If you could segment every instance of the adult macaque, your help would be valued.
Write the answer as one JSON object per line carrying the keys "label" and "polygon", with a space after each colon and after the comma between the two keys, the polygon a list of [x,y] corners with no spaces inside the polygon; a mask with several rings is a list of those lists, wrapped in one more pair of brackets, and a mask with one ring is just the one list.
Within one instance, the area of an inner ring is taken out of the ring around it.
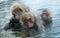
{"label": "adult macaque", "polygon": [[25,32],[24,33],[26,37],[35,35],[35,33],[36,35],[39,30],[40,32],[44,30],[44,27],[40,18],[35,15],[34,13],[30,12],[26,12],[20,16],[20,22],[22,26],[23,29],[24,27]]}

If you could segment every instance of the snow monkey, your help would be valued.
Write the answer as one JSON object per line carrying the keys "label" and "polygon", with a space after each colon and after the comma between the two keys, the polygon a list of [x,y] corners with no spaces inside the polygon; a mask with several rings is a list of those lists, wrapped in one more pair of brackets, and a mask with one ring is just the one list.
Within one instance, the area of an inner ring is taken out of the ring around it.
{"label": "snow monkey", "polygon": [[50,24],[52,22],[52,18],[49,10],[48,9],[44,9],[42,12],[41,16],[43,23],[45,26]]}

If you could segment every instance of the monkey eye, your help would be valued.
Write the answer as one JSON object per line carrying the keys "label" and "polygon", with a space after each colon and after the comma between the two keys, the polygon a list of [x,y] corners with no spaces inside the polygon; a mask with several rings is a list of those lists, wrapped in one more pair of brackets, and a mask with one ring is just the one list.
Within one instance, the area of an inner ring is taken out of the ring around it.
{"label": "monkey eye", "polygon": [[30,19],[29,19],[30,21],[32,20]]}
{"label": "monkey eye", "polygon": [[20,8],[19,7],[19,11],[23,12],[24,11]]}

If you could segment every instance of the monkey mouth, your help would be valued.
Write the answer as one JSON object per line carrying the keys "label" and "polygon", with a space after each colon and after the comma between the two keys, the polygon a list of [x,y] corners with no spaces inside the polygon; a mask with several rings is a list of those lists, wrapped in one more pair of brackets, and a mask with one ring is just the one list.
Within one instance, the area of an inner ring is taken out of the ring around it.
{"label": "monkey mouth", "polygon": [[18,18],[18,15],[14,13],[13,14],[13,18],[16,19]]}
{"label": "monkey mouth", "polygon": [[26,23],[23,23],[29,27],[33,27],[33,24],[31,20],[29,19],[25,19],[24,22]]}

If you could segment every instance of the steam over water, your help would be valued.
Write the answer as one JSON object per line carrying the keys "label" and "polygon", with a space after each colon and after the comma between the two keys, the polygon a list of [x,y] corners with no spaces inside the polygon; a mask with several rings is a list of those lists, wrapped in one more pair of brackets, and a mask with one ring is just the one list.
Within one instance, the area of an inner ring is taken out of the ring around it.
{"label": "steam over water", "polygon": [[[19,3],[24,4],[30,7],[30,10],[38,15],[41,13],[42,9],[47,8],[51,11],[51,15],[52,17],[53,23],[50,28],[47,28],[45,32],[45,36],[40,38],[44,38],[56,38],[60,37],[60,0],[7,0],[3,1],[4,0],[0,1],[0,38],[19,38],[21,37],[16,37],[10,33],[12,32],[10,31],[6,31],[8,32],[3,31],[3,29],[2,29],[6,24],[7,22],[8,24],[10,17],[11,19],[10,7],[14,2],[18,2]],[[41,37],[39,35],[34,38],[39,38]],[[33,37],[32,36],[32,38],[33,38]]]}

